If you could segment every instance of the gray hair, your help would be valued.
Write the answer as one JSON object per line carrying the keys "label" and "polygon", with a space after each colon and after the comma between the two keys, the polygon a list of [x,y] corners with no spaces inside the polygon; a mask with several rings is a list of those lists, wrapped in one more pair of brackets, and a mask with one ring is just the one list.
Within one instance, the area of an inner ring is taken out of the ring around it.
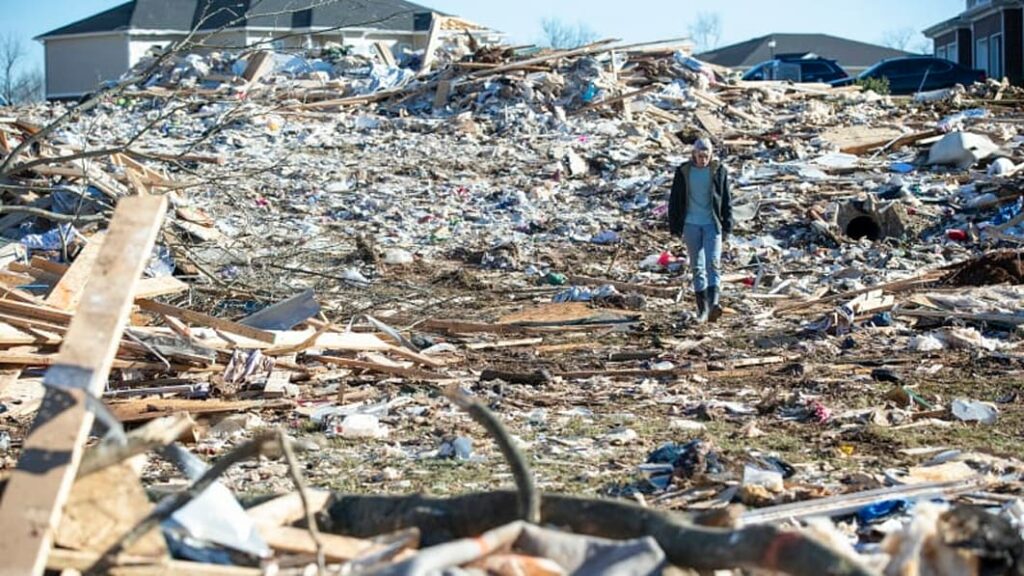
{"label": "gray hair", "polygon": [[693,147],[694,151],[713,151],[714,148],[712,142],[707,138],[699,138],[694,142]]}

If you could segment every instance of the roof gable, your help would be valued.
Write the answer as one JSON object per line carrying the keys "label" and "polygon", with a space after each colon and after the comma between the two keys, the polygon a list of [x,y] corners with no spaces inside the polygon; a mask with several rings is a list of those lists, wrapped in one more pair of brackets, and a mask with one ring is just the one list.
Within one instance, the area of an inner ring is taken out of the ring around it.
{"label": "roof gable", "polygon": [[416,15],[435,11],[425,6],[404,0],[349,0],[326,2],[321,0],[175,0],[135,0],[41,35],[37,39],[74,34],[105,32],[134,29],[139,30],[185,31],[194,29],[213,30],[224,28],[275,28],[280,29],[313,28],[370,28],[388,30],[414,31],[422,28],[417,22]]}
{"label": "roof gable", "polygon": [[[872,44],[823,34],[771,34],[698,55],[698,57],[714,64],[731,67],[751,67],[761,62],[771,59],[773,54],[798,53],[812,52],[822,57],[835,60],[842,66],[856,68],[869,66],[882,59],[912,55],[912,53]],[[776,44],[773,50],[768,44],[773,38]]]}
{"label": "roof gable", "polygon": [[130,1],[94,15],[50,31],[35,37],[39,39],[56,36],[102,32],[110,32],[127,29],[130,25],[135,3]]}

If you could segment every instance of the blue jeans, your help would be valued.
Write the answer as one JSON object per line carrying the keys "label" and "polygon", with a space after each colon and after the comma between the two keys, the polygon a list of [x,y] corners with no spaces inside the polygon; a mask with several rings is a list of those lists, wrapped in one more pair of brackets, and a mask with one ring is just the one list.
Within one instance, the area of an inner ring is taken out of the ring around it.
{"label": "blue jeans", "polygon": [[719,287],[720,277],[719,273],[722,250],[722,236],[715,224],[698,225],[688,223],[684,225],[683,236],[688,252],[693,279],[694,292],[700,292],[710,287]]}

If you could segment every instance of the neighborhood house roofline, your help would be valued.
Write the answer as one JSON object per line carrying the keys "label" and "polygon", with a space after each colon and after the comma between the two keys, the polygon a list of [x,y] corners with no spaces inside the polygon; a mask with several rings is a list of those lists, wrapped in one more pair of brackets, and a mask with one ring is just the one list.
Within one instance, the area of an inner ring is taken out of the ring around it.
{"label": "neighborhood house roofline", "polygon": [[994,0],[989,4],[985,4],[977,6],[956,16],[925,29],[922,32],[925,36],[932,37],[938,36],[954,30],[965,28],[970,28],[976,20],[995,14],[1007,8],[1021,8],[1020,2],[1001,0]]}
{"label": "neighborhood house roofline", "polygon": [[[340,28],[315,27],[305,28],[284,28],[248,27],[246,28],[231,28],[232,32],[242,31],[253,32],[287,32],[297,34],[313,34],[353,32],[359,32],[365,34],[372,34],[376,33],[394,35],[417,36],[424,36],[429,35],[429,31],[385,30],[386,29],[350,27]],[[49,41],[81,38],[111,36],[128,36],[133,37],[178,35],[183,36],[192,33],[187,30],[166,30],[126,29],[122,30],[90,32],[45,37],[41,36],[34,38],[44,44]],[[219,32],[215,30],[198,32],[200,35]]]}
{"label": "neighborhood house roofline", "polygon": [[[201,28],[200,32],[255,30],[278,30],[314,32],[320,30],[347,29],[353,30],[364,29],[406,34],[429,32],[429,22],[421,20],[432,13],[444,14],[423,6],[402,0],[384,0],[379,8],[386,8],[395,10],[378,18],[367,12],[362,20],[345,23],[345,19],[332,11],[326,11],[325,5],[296,10],[295,13],[318,11],[315,15],[307,14],[305,18],[291,21],[299,26],[277,25],[267,26],[258,21],[268,19],[266,15],[255,15],[247,16],[235,26],[209,26]],[[134,34],[177,34],[191,32],[183,29],[181,18],[167,20],[167,28],[160,27],[160,19],[144,11],[151,8],[150,3],[134,0],[37,36],[34,39],[43,42],[52,38],[84,37],[88,35],[99,35],[128,30]],[[176,0],[179,4],[172,4],[187,12],[196,10],[198,3]],[[322,25],[338,21],[338,26]],[[139,22],[145,22],[150,26],[139,26]],[[377,23],[381,26],[366,26]],[[373,4],[373,1],[359,5]],[[481,31],[489,29],[481,26]]]}

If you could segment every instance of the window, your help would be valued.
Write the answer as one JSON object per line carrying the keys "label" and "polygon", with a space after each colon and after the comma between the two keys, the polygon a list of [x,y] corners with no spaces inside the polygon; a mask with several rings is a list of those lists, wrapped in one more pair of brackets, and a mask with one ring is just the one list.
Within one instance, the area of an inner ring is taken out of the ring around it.
{"label": "window", "polygon": [[989,39],[989,44],[988,65],[987,74],[991,77],[998,79],[1003,78],[1003,68],[1002,47],[1003,41],[1002,34],[994,34]]}
{"label": "window", "polygon": [[989,70],[989,38],[977,38],[974,59],[974,67],[980,70],[984,70],[990,77],[992,75]]}
{"label": "window", "polygon": [[959,62],[958,43],[954,42],[946,45],[946,59],[952,62]]}
{"label": "window", "polygon": [[947,47],[943,46],[941,47],[937,47],[935,50],[935,54],[936,58],[945,59],[947,59],[947,53],[946,48]]}
{"label": "window", "polygon": [[756,81],[765,79],[765,72],[766,64],[761,64],[749,70],[744,76],[744,80],[752,80]]}
{"label": "window", "polygon": [[802,64],[801,77],[802,75],[802,81],[811,82],[817,81],[830,76],[834,73],[831,67],[827,64],[820,62],[807,62]]}

